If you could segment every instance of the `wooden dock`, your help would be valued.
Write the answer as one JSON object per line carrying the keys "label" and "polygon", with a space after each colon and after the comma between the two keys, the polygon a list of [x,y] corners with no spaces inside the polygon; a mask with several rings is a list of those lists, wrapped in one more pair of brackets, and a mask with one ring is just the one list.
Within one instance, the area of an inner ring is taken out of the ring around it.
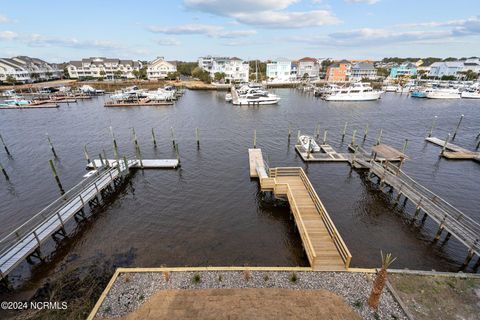
{"label": "wooden dock", "polygon": [[296,167],[276,168],[268,169],[268,166],[264,163],[262,154],[260,149],[249,149],[250,177],[259,177],[261,191],[268,192],[272,192],[275,196],[287,199],[290,205],[291,210],[311,266],[313,270],[332,271],[343,271],[348,269],[350,264],[351,255],[347,247],[302,168]]}
{"label": "wooden dock", "polygon": [[445,149],[441,155],[446,158],[450,159],[463,160],[472,160],[480,162],[480,152],[475,152],[456,145],[449,142],[445,143],[447,141],[434,137],[426,137],[426,141],[439,146]]}
{"label": "wooden dock", "polygon": [[157,106],[172,105],[176,102],[172,101],[160,101],[144,100],[141,100],[137,101],[127,102],[113,101],[109,101],[104,104],[104,107],[125,107],[144,106]]}
{"label": "wooden dock", "polygon": [[301,145],[294,145],[297,152],[301,157],[303,161],[308,162],[348,162],[348,154],[337,153],[330,145],[326,144],[319,145],[321,152],[309,152]]}
{"label": "wooden dock", "polygon": [[412,201],[416,207],[414,218],[414,223],[419,217],[422,210],[424,214],[421,222],[424,222],[428,216],[440,226],[433,240],[438,241],[444,229],[447,233],[444,241],[448,241],[451,235],[466,246],[468,250],[468,254],[464,264],[467,265],[474,255],[480,256],[480,224],[469,217],[440,197],[418,183],[397,167],[388,162],[382,164],[372,161],[369,173],[370,179],[376,175],[382,191],[384,186],[388,186],[393,190],[397,192],[396,203],[400,202],[400,197],[405,196],[405,202],[408,200]]}
{"label": "wooden dock", "polygon": [[129,168],[121,161],[119,165],[111,167],[100,168],[95,174],[90,175],[38,213],[2,239],[0,241],[0,278],[5,279],[8,274],[19,264],[25,259],[30,260],[31,256],[41,259],[40,246],[52,236],[61,235],[66,236],[65,224],[73,218],[78,219],[85,218],[84,208],[89,204],[90,208],[100,204],[100,198],[103,199],[113,192],[122,182],[124,177],[128,174]]}
{"label": "wooden dock", "polygon": [[53,108],[57,108],[60,106],[57,104],[35,104],[31,105],[16,105],[0,106],[0,110],[19,109],[25,110],[32,109],[38,109]]}
{"label": "wooden dock", "polygon": [[[152,169],[173,168],[177,168],[179,165],[179,161],[176,159],[144,159],[140,160],[128,160],[130,169],[137,169],[141,168],[146,169]],[[108,166],[112,167],[116,164],[116,160],[112,159],[106,159],[108,160],[102,159],[103,160],[97,159],[92,160],[95,164],[95,165],[91,162],[87,164],[87,169],[94,169],[95,167],[99,168],[103,166],[108,162]]]}

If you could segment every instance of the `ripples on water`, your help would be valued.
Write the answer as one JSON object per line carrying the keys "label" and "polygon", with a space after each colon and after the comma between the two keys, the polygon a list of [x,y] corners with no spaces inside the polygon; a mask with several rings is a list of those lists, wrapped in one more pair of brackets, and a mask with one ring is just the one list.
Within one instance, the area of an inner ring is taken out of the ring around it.
{"label": "ripples on water", "polygon": [[[434,115],[439,117],[434,135],[442,139],[455,128],[461,113],[465,115],[455,143],[473,150],[480,127],[480,103],[473,100],[421,100],[388,93],[381,101],[358,103],[328,103],[293,90],[280,89],[275,92],[283,98],[279,106],[236,107],[224,102],[224,92],[188,91],[175,106],[129,108],[103,108],[103,97],[62,106],[57,110],[0,110],[2,133],[13,155],[10,160],[1,149],[0,158],[10,176],[10,182],[0,181],[1,220],[0,235],[5,235],[58,196],[58,191],[47,163],[52,156],[44,134],[49,134],[59,155],[56,165],[61,180],[66,188],[78,183],[85,171],[82,147],[86,143],[92,158],[104,150],[111,156],[112,145],[108,127],[113,126],[122,153],[133,154],[131,127],[135,127],[144,158],[173,158],[170,128],[174,126],[176,139],[180,147],[182,166],[179,170],[153,170],[137,171],[124,191],[109,207],[67,240],[62,250],[51,257],[51,262],[32,269],[25,262],[11,274],[13,279],[35,279],[39,281],[57,271],[61,264],[80,265],[94,261],[99,255],[107,257],[132,250],[134,256],[129,262],[129,266],[185,266],[224,265],[304,266],[309,263],[302,251],[301,241],[289,217],[288,207],[258,193],[258,182],[249,179],[247,148],[252,146],[253,130],[257,129],[257,144],[268,158],[271,166],[303,166],[353,255],[352,265],[356,267],[373,267],[379,264],[379,250],[389,251],[399,257],[394,267],[415,269],[458,270],[468,250],[452,238],[445,246],[430,244],[437,226],[429,221],[420,229],[410,225],[408,217],[415,211],[408,203],[405,211],[393,208],[388,196],[375,190],[363,174],[350,171],[348,164],[320,163],[304,164],[292,148],[298,130],[311,135],[319,123],[322,139],[324,129],[328,129],[328,141],[338,151],[345,152],[353,130],[357,130],[357,141],[361,141],[366,123],[370,126],[365,144],[368,148],[375,142],[379,129],[384,128],[382,141],[401,149],[405,139],[409,139],[407,154],[412,158],[405,165],[405,171],[468,215],[480,222],[478,189],[480,178],[480,165],[470,161],[450,161],[439,158],[440,148],[423,142]],[[201,148],[196,150],[194,129],[200,128]],[[341,143],[341,133],[345,120],[349,123],[345,142]],[[154,150],[150,131],[154,126],[159,147]],[[292,141],[288,143],[287,134],[289,125],[292,129]]]}

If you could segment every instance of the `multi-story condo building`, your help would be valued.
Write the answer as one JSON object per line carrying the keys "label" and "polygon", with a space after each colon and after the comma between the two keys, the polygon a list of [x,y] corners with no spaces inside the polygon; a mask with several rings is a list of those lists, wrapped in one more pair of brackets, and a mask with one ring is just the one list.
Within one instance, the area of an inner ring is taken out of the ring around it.
{"label": "multi-story condo building", "polygon": [[306,77],[311,80],[315,80],[319,78],[320,70],[321,66],[317,58],[305,57],[299,60],[298,59],[298,63],[297,78],[302,78]]}
{"label": "multi-story condo building", "polygon": [[464,67],[464,62],[460,61],[448,61],[444,62],[437,62],[433,63],[430,67],[430,70],[428,74],[429,77],[438,77],[440,78],[444,76],[452,76],[457,77],[458,73],[459,72],[463,71]]}
{"label": "multi-story condo building", "polygon": [[78,79],[93,78],[103,78],[111,80],[117,78],[135,79],[134,70],[139,71],[143,66],[142,62],[134,60],[121,60],[116,58],[94,57],[82,59],[81,61],[70,61],[67,66],[67,68],[70,78]]}
{"label": "multi-story condo building", "polygon": [[198,60],[198,66],[204,70],[208,71],[213,79],[216,73],[225,73],[225,80],[229,82],[249,82],[249,66],[248,62],[242,60],[236,57],[217,57],[208,56],[204,57],[200,57]]}
{"label": "multi-story condo building", "polygon": [[401,77],[411,77],[416,76],[417,72],[417,65],[413,63],[409,62],[408,62],[401,64],[402,65],[392,67],[390,71],[390,78],[394,79],[400,76]]}
{"label": "multi-story condo building", "polygon": [[147,70],[147,77],[149,80],[153,80],[164,79],[168,76],[169,73],[173,73],[177,71],[176,61],[167,61],[162,57],[157,57],[156,59],[148,63]]}
{"label": "multi-story condo building", "polygon": [[284,81],[288,81],[292,79],[292,61],[287,59],[279,58],[266,64],[266,75],[268,80]]}
{"label": "multi-story condo building", "polygon": [[478,74],[480,73],[480,59],[478,58],[470,58],[466,60],[465,59],[463,70],[461,71],[465,72],[470,70]]}
{"label": "multi-story condo building", "polygon": [[18,82],[28,83],[38,81],[42,81],[61,78],[62,74],[62,71],[58,69],[57,65],[48,63],[40,59],[23,56],[19,56],[11,58],[0,58],[0,81],[4,82],[9,79],[13,79]]}
{"label": "multi-story condo building", "polygon": [[357,62],[352,65],[350,71],[350,75],[349,80],[357,81],[365,78],[368,79],[372,80],[377,78],[377,71],[373,64],[372,63],[364,62]]}
{"label": "multi-story condo building", "polygon": [[350,75],[351,64],[349,61],[345,60],[341,60],[341,61],[334,63],[327,67],[325,78],[326,81],[333,82],[342,82],[347,81]]}

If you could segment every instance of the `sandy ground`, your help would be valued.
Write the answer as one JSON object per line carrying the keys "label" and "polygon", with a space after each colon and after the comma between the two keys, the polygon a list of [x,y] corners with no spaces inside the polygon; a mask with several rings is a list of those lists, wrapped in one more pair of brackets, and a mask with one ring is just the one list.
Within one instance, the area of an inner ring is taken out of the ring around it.
{"label": "sandy ground", "polygon": [[121,319],[128,320],[153,319],[360,319],[357,313],[338,296],[325,290],[301,290],[279,289],[214,289],[186,290],[163,290],[150,297],[140,308]]}
{"label": "sandy ground", "polygon": [[480,319],[480,278],[464,278],[440,276],[406,275],[396,274],[389,274],[389,280],[405,305],[409,312],[413,315],[415,319],[422,320],[433,319],[476,320]]}

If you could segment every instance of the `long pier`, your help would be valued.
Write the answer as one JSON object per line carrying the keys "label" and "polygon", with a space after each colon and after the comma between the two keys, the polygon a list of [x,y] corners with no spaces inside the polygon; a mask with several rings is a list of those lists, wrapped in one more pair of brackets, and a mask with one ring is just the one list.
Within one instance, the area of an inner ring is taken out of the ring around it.
{"label": "long pier", "polygon": [[92,209],[101,204],[101,199],[105,200],[112,193],[123,183],[124,179],[129,174],[129,164],[136,165],[136,160],[127,163],[120,161],[112,166],[106,166],[97,170],[94,174],[90,174],[82,181],[2,239],[0,241],[0,279],[5,280],[8,274],[25,259],[30,262],[32,256],[42,260],[40,249],[41,245],[52,236],[55,240],[57,235],[66,236],[65,224],[72,219],[79,220],[86,218],[84,209],[87,205]]}
{"label": "long pier", "polygon": [[320,199],[315,191],[303,169],[299,167],[282,167],[269,169],[264,163],[262,153],[260,149],[249,149],[250,176],[259,178],[261,191],[266,192],[272,192],[275,196],[287,199],[303,243],[308,259],[313,270],[332,271],[337,271],[348,270],[352,256]]}
{"label": "long pier", "polygon": [[[439,225],[434,241],[439,240],[444,230],[448,233],[443,241],[446,242],[452,236],[465,245],[468,249],[468,253],[463,266],[469,265],[468,264],[475,254],[480,257],[480,228],[480,224],[469,217],[440,197],[417,182],[406,174],[398,167],[393,165],[387,161],[382,164],[372,161],[369,173],[370,180],[375,175],[378,179],[381,189],[386,185],[397,192],[396,203],[398,203],[403,195],[405,197],[405,201],[410,200],[416,207],[414,218],[415,222],[423,210],[422,224],[429,217]],[[480,264],[480,258],[476,264]]]}

